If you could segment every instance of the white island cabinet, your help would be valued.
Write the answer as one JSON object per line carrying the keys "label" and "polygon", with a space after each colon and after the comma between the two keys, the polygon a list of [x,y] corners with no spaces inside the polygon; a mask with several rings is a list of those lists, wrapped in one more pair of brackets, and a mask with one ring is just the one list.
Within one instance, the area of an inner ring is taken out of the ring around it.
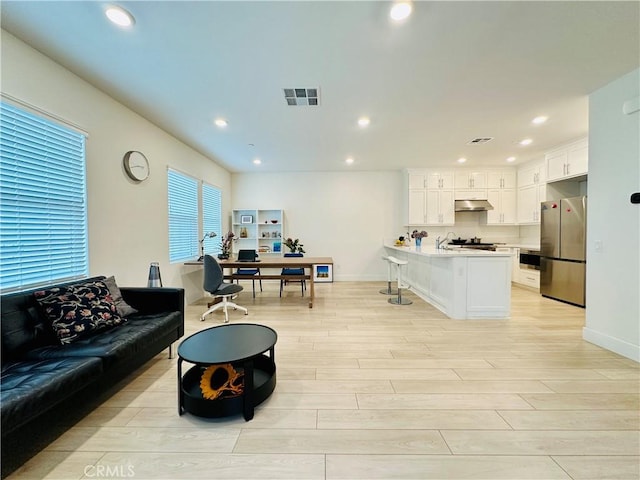
{"label": "white island cabinet", "polygon": [[385,247],[389,255],[408,262],[403,273],[403,282],[409,283],[411,291],[453,319],[506,319],[510,317],[511,281],[512,261],[510,252],[497,252],[458,248],[449,250],[432,247],[397,247],[386,243]]}

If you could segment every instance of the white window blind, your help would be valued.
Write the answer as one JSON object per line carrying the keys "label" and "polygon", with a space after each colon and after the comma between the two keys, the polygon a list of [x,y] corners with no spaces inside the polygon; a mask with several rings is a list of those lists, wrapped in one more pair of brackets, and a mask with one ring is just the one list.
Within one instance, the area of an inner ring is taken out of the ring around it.
{"label": "white window blind", "polygon": [[21,290],[49,283],[88,277],[88,251],[85,168],[85,138],[82,134],[0,101],[0,288],[3,292]]}
{"label": "white window blind", "polygon": [[203,182],[202,187],[202,204],[203,210],[202,215],[203,235],[209,232],[215,232],[217,236],[213,238],[207,238],[204,242],[204,252],[210,254],[216,254],[221,252],[220,245],[222,238],[222,217],[221,192],[218,188]]}
{"label": "white window blind", "polygon": [[170,262],[180,262],[197,258],[199,254],[198,249],[199,245],[198,232],[198,180],[173,170],[169,168],[168,173],[169,247]]}

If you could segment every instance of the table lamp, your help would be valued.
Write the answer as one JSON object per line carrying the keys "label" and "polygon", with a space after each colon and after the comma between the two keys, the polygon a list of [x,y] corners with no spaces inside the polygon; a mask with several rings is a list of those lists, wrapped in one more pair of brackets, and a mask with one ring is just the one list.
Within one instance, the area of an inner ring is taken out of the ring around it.
{"label": "table lamp", "polygon": [[198,260],[199,262],[203,261],[204,257],[204,243],[205,239],[209,238],[213,238],[217,236],[217,235],[214,231],[206,233],[200,241],[200,256]]}

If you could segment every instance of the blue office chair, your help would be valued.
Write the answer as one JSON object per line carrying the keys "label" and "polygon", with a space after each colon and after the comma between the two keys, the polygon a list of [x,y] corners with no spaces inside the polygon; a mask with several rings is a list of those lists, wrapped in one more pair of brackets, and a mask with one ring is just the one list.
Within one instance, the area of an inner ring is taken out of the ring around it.
{"label": "blue office chair", "polygon": [[[282,295],[283,287],[289,282],[300,282],[301,286],[301,292],[303,297],[306,289],[306,281],[304,278],[300,279],[294,279],[292,280],[284,278],[281,278],[280,283],[280,298]],[[283,268],[281,272],[282,277],[289,275],[294,276],[305,275],[304,268]],[[285,253],[283,257],[303,257],[303,253]]]}
{"label": "blue office chair", "polygon": [[[260,290],[262,293],[262,286],[260,272],[260,268],[238,268],[234,274],[232,278],[239,284],[240,276],[244,277],[249,276],[253,276],[252,280],[253,294],[253,298],[255,298],[255,277],[259,279]],[[258,256],[256,251],[251,249],[241,249],[238,253],[238,261],[242,261],[255,262]]]}
{"label": "blue office chair", "polygon": [[224,277],[222,269],[216,260],[211,255],[205,255],[203,260],[204,262],[204,277],[203,288],[215,298],[222,298],[221,302],[216,303],[201,315],[201,321],[204,321],[206,316],[216,310],[222,308],[224,312],[225,318],[224,323],[229,323],[228,312],[228,307],[241,310],[248,316],[248,310],[244,307],[239,306],[234,303],[229,301],[229,299],[243,290],[242,286],[231,283],[226,283],[223,281]]}

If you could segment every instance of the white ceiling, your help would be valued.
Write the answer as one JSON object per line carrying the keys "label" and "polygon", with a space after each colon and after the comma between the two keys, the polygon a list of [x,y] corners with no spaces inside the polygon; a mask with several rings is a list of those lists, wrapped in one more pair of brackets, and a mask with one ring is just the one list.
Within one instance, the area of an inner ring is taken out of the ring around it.
{"label": "white ceiling", "polygon": [[[370,1],[245,2],[241,1],[119,1],[137,19],[134,29],[123,30],[106,21],[103,2],[2,1],[2,27],[233,172],[376,170],[453,165],[460,156],[468,158],[467,166],[505,165],[505,157],[517,156],[516,164],[539,155],[550,147],[588,134],[588,94],[640,66],[640,2],[483,2],[415,2],[413,15],[404,24],[394,24],[388,17],[390,2]],[[282,88],[320,87],[320,107],[287,107]],[[355,124],[360,115],[369,115],[372,124],[365,130]],[[466,145],[472,138],[489,136],[495,139],[483,145]],[[548,123],[534,127],[529,121],[537,115],[549,115]],[[212,123],[220,116],[230,123],[223,131]],[[535,142],[524,148],[516,143],[527,136]],[[350,167],[343,160],[350,155],[356,160]],[[263,159],[260,167],[252,164],[254,156]]]}

